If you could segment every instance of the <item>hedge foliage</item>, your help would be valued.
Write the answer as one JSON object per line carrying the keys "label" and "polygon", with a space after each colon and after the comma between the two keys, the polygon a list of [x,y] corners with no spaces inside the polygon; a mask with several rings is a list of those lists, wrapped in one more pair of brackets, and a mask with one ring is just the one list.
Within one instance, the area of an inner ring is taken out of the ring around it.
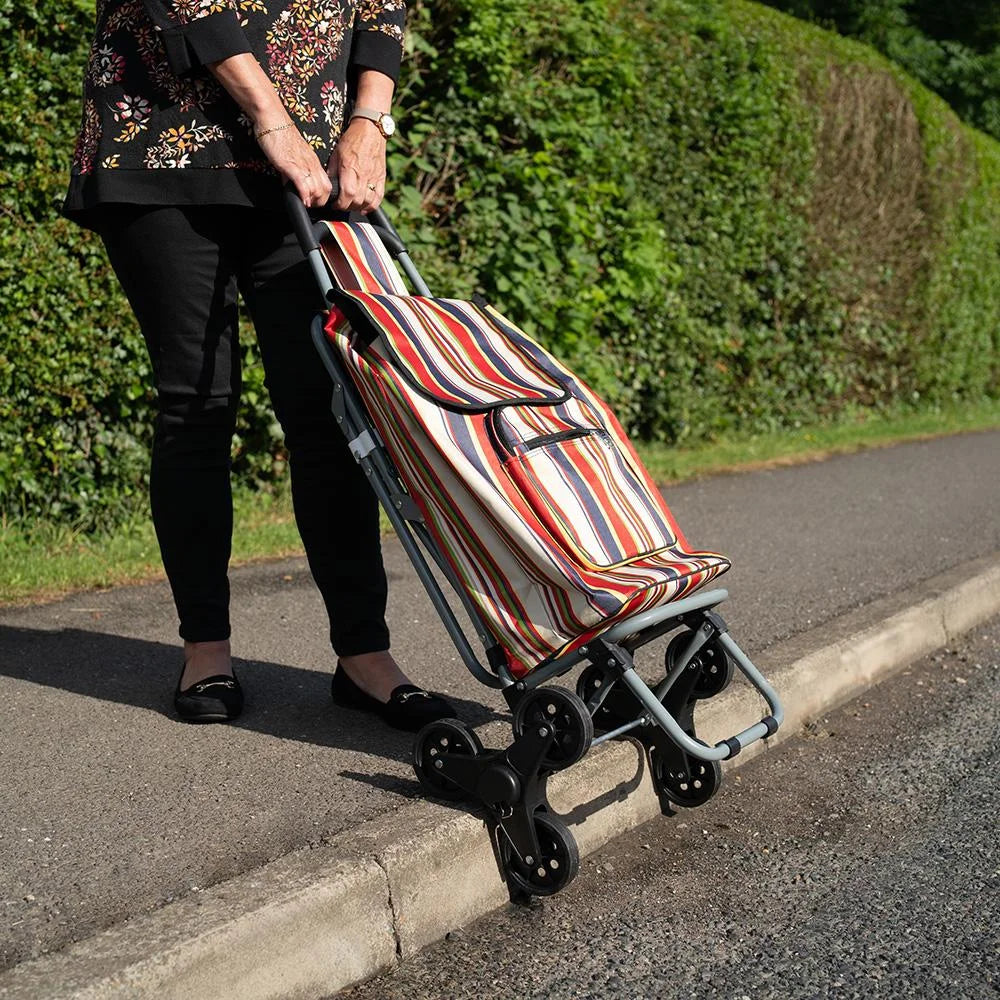
{"label": "hedge foliage", "polygon": [[[672,441],[815,422],[864,406],[922,405],[1000,393],[998,361],[1000,146],[960,124],[942,103],[868,49],[742,0],[437,0],[411,0],[407,56],[398,102],[401,137],[391,152],[392,214],[432,287],[444,294],[480,292],[574,365],[614,402],[628,427],[646,437]],[[89,525],[112,516],[142,493],[150,405],[141,342],[94,239],[55,218],[77,119],[78,83],[92,17],[80,0],[0,0],[0,46],[9,73],[0,86],[0,150],[4,158],[2,268],[0,347],[0,506],[5,514],[55,515]],[[235,466],[243,479],[266,485],[280,470],[280,447],[247,334],[247,398]]]}
{"label": "hedge foliage", "polygon": [[994,0],[889,0],[765,0],[771,6],[855,38],[877,49],[930,89],[941,95],[964,120],[1000,140],[1000,9]]}
{"label": "hedge foliage", "polygon": [[[80,120],[81,79],[93,32],[94,9],[91,0],[0,0],[0,158],[3,225],[0,229],[0,517],[43,517],[87,527],[105,526],[145,502],[152,405],[147,356],[130,310],[107,264],[100,240],[58,216],[68,180],[69,161]],[[280,435],[268,405],[252,336],[244,336],[244,405],[234,448],[234,470],[243,481],[261,486],[272,482],[282,469]]]}

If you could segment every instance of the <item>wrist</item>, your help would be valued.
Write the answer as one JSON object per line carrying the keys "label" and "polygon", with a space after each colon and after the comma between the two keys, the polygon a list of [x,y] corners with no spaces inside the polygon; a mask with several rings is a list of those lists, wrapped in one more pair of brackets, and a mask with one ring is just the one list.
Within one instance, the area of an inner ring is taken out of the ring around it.
{"label": "wrist", "polygon": [[396,130],[396,123],[389,112],[370,107],[364,107],[358,104],[351,113],[349,125],[359,120],[366,121],[376,129],[383,138],[387,140],[393,136]]}
{"label": "wrist", "polygon": [[294,123],[289,120],[284,123],[275,125],[270,125],[263,128],[258,128],[255,124],[254,129],[255,138],[259,140],[264,137],[270,134],[285,131],[294,128]]}
{"label": "wrist", "polygon": [[375,122],[365,118],[359,117],[350,118],[345,126],[344,131],[352,128],[357,131],[370,131],[382,138],[384,138]]}
{"label": "wrist", "polygon": [[273,127],[290,124],[292,120],[286,109],[280,101],[263,101],[259,105],[255,104],[243,107],[256,132]]}
{"label": "wrist", "polygon": [[292,129],[296,125],[282,103],[276,99],[272,101],[264,101],[258,106],[244,109],[250,121],[255,135],[258,139],[264,134]]}

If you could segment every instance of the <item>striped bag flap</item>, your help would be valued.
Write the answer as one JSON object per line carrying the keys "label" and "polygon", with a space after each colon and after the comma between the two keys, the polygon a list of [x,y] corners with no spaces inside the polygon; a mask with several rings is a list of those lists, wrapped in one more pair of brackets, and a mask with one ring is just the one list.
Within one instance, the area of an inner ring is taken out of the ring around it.
{"label": "striped bag flap", "polygon": [[374,228],[370,224],[341,221],[323,221],[330,233],[320,242],[320,249],[335,282],[342,289],[406,296],[407,290],[392,259]]}
{"label": "striped bag flap", "polygon": [[571,389],[556,372],[543,367],[536,358],[537,346],[515,328],[501,326],[488,311],[469,301],[381,294],[358,290],[335,293],[336,305],[349,321],[353,330],[367,345],[363,350],[374,351],[396,370],[414,390],[441,406],[462,412],[485,412],[499,406],[557,404],[570,399]]}

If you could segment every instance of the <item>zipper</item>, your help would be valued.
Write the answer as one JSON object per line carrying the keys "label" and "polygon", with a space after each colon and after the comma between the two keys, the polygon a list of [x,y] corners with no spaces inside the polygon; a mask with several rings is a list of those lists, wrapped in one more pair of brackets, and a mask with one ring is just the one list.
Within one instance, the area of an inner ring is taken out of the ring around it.
{"label": "zipper", "polygon": [[485,416],[485,426],[495,451],[509,458],[515,453],[504,432],[498,418],[502,408],[498,407],[489,410]]}
{"label": "zipper", "polygon": [[497,407],[488,413],[486,419],[486,428],[495,449],[509,458],[555,443],[593,435],[603,435],[607,434],[600,428],[586,428],[576,427],[557,432],[540,435],[523,441],[513,439],[506,428],[502,417],[503,407]]}
{"label": "zipper", "polygon": [[598,429],[576,428],[538,436],[523,442],[523,451],[525,452],[556,443],[600,433]]}

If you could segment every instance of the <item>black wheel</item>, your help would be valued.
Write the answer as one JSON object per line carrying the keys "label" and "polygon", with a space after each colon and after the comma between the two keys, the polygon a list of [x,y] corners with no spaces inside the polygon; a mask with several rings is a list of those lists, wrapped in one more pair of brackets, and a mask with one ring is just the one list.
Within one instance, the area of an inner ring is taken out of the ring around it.
{"label": "black wheel", "polygon": [[524,893],[534,896],[547,896],[555,894],[567,886],[577,874],[579,866],[579,852],[574,838],[565,823],[548,813],[540,812],[534,815],[533,820],[541,851],[540,856],[529,861],[519,857],[501,829],[498,834],[501,859],[508,883]]}
{"label": "black wheel", "polygon": [[441,774],[435,764],[442,753],[476,756],[483,752],[483,746],[476,733],[458,720],[446,719],[432,722],[422,728],[416,738],[413,753],[414,770],[421,785],[428,794],[435,797],[455,801],[467,799],[467,793]]}
{"label": "black wheel", "polygon": [[[609,685],[613,683],[596,664],[591,664],[584,669],[579,676],[576,685],[576,693],[585,704],[601,687]],[[596,711],[592,717],[595,728],[604,731],[612,730],[631,720],[622,718],[610,708],[606,700]]]}
{"label": "black wheel", "polygon": [[591,744],[594,734],[594,724],[586,705],[575,693],[558,686],[537,689],[524,696],[514,712],[513,729],[515,737],[520,737],[530,728],[548,726],[555,729],[555,739],[542,763],[542,767],[549,770],[561,770],[577,762],[585,755]]}
{"label": "black wheel", "polygon": [[[711,640],[704,645],[692,659],[689,668],[699,670],[692,694],[696,699],[706,699],[721,693],[731,683],[734,673],[734,665],[732,659],[718,640]],[[671,671],[693,636],[690,631],[684,631],[673,638],[668,645],[665,658],[666,672]]]}
{"label": "black wheel", "polygon": [[722,769],[718,761],[704,761],[697,758],[685,755],[686,765],[675,763],[674,767],[660,754],[654,752],[651,756],[651,770],[654,786],[659,794],[665,797],[678,806],[690,808],[702,805],[715,795],[722,783]]}

